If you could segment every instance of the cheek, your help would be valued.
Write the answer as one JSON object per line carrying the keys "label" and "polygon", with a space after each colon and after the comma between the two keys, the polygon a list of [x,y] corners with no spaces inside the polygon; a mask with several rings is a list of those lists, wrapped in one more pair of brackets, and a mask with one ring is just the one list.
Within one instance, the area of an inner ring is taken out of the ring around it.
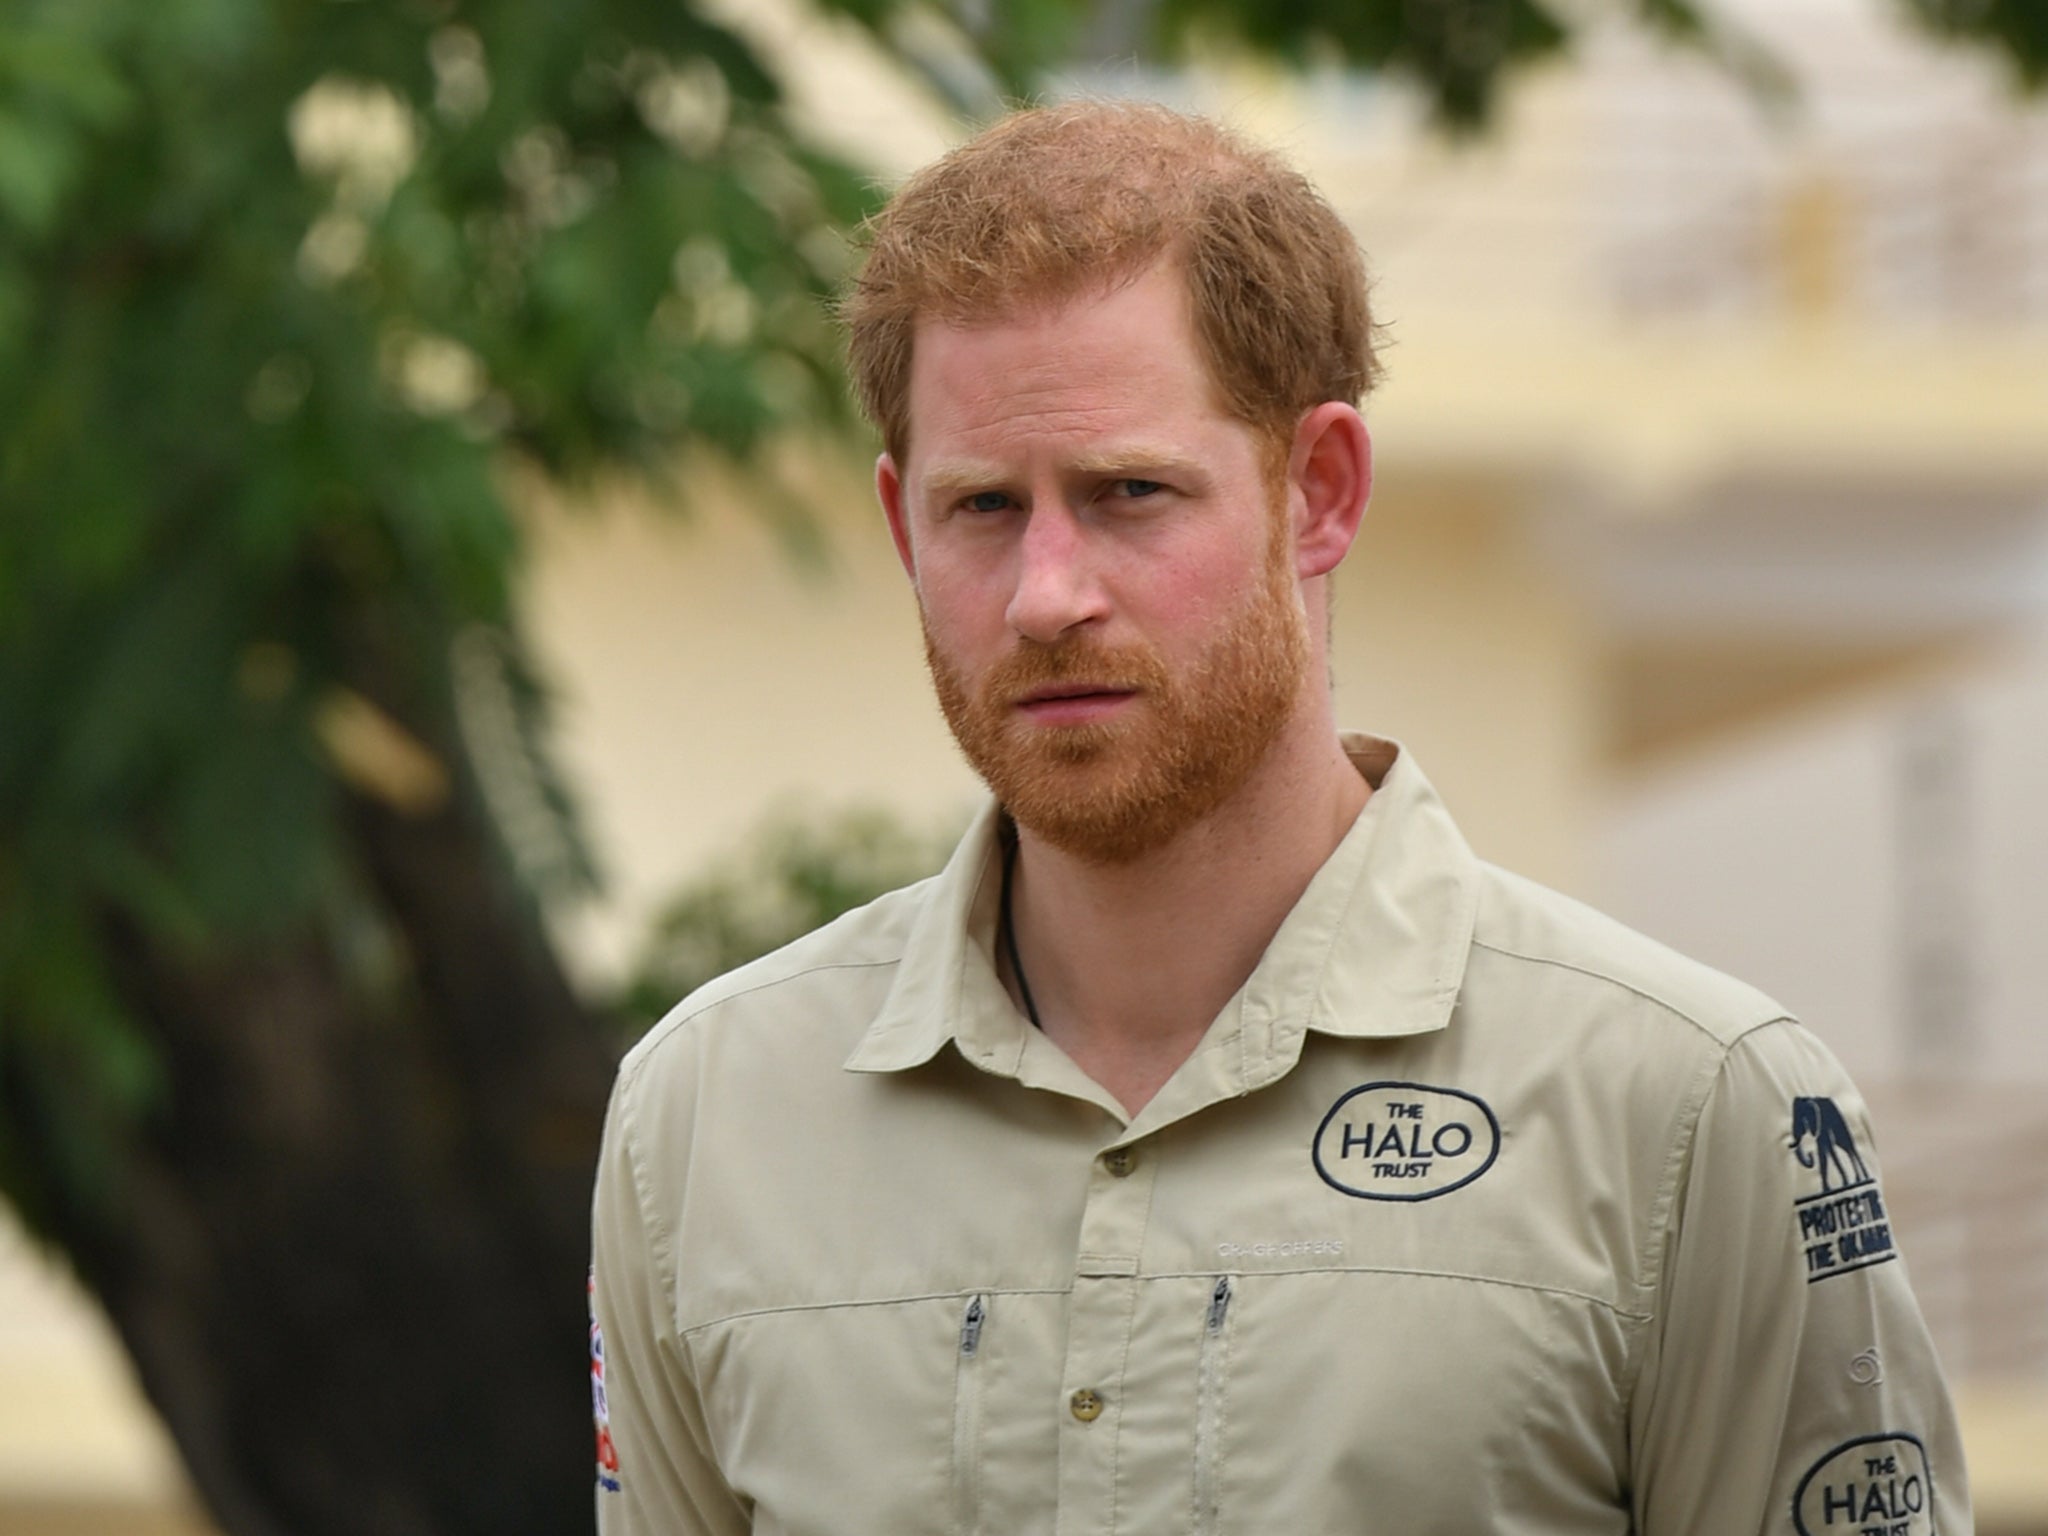
{"label": "cheek", "polygon": [[918,574],[915,590],[925,630],[950,651],[974,651],[986,645],[992,636],[999,636],[1004,628],[1005,596],[997,583],[955,567],[939,567],[929,562]]}
{"label": "cheek", "polygon": [[1202,547],[1156,552],[1134,582],[1126,582],[1125,590],[1134,595],[1142,592],[1146,615],[1142,622],[1162,636],[1178,631],[1185,633],[1192,648],[1199,650],[1215,629],[1243,611],[1265,585],[1270,555],[1264,533],[1255,540],[1220,540]]}

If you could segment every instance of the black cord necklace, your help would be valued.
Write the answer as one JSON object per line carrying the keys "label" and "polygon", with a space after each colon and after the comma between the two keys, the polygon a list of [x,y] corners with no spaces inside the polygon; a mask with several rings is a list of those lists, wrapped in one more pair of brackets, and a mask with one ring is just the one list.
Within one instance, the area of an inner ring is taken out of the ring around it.
{"label": "black cord necklace", "polygon": [[1015,840],[1006,840],[1003,845],[1004,862],[999,923],[1004,950],[1012,970],[1026,1014],[1033,1026],[1043,1030],[1017,947],[1011,915],[1011,890],[1017,850]]}

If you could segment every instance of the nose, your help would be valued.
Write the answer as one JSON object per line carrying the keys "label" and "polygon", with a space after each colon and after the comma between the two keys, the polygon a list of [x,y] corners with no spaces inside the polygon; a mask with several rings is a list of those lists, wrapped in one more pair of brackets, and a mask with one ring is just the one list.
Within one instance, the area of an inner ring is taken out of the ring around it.
{"label": "nose", "polygon": [[1049,644],[1069,631],[1104,615],[1107,606],[1094,567],[1089,535],[1069,507],[1041,500],[1026,516],[1017,551],[1016,583],[1005,618],[1016,635]]}

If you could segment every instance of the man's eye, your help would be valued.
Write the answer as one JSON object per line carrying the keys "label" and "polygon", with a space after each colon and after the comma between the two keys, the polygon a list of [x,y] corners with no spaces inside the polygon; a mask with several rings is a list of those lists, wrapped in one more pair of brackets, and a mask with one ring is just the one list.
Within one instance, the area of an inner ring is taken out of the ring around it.
{"label": "man's eye", "polygon": [[1148,497],[1165,489],[1161,482],[1137,478],[1124,478],[1113,483],[1117,493],[1127,498],[1136,499]]}
{"label": "man's eye", "polygon": [[1009,498],[1005,493],[994,491],[985,491],[971,494],[964,498],[962,505],[965,510],[980,513],[991,513],[1003,511],[1009,504]]}

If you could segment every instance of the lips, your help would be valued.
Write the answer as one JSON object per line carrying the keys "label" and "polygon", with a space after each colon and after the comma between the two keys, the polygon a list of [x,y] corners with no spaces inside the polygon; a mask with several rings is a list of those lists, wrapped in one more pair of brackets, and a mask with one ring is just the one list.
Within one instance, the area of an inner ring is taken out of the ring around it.
{"label": "lips", "polygon": [[1044,685],[1026,692],[1014,702],[1027,706],[1070,700],[1109,696],[1124,697],[1135,691],[1129,687],[1106,683],[1085,682]]}
{"label": "lips", "polygon": [[1096,683],[1071,683],[1041,686],[1025,693],[1015,701],[1015,708],[1035,724],[1049,727],[1083,725],[1103,721],[1117,713],[1136,696],[1135,690]]}
{"label": "lips", "polygon": [[1172,692],[1163,664],[1143,645],[1111,646],[1071,636],[1049,646],[1026,641],[991,665],[980,684],[978,707],[985,710],[992,730],[1019,726],[1030,732],[1109,724],[1148,701],[1163,702]]}

